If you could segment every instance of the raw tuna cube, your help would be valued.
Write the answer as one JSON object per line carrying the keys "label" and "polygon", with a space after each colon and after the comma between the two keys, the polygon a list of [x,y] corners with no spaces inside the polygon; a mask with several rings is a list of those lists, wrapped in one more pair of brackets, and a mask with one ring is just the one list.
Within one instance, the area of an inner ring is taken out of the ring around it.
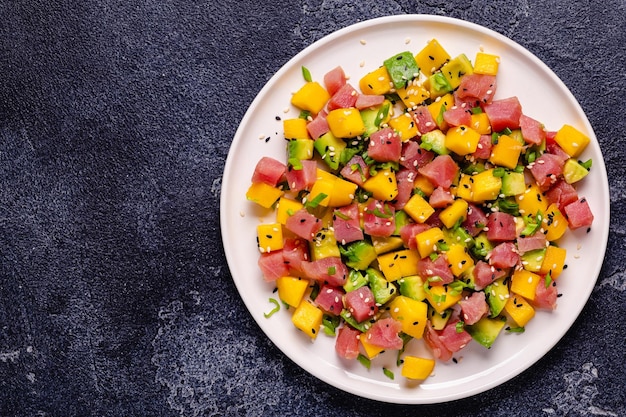
{"label": "raw tuna cube", "polygon": [[449,189],[453,182],[459,170],[458,166],[450,155],[439,155],[423,167],[418,170],[418,172],[425,176],[432,183],[437,187],[442,187],[445,189]]}
{"label": "raw tuna cube", "polygon": [[302,169],[294,169],[293,166],[289,166],[286,171],[285,175],[289,188],[295,191],[299,191],[311,188],[317,179],[317,163],[312,160],[301,160]]}
{"label": "raw tuna cube", "polygon": [[516,229],[514,217],[510,214],[501,212],[493,212],[488,217],[487,226],[488,228],[487,235],[490,241],[501,241],[514,240],[516,237]]}
{"label": "raw tuna cube", "polygon": [[523,137],[526,143],[538,145],[542,143],[546,136],[545,130],[543,124],[536,120],[528,116],[522,114],[520,117],[520,126]]}
{"label": "raw tuna cube", "polygon": [[484,111],[487,113],[493,132],[499,132],[507,128],[514,130],[520,127],[520,117],[522,114],[522,107],[517,97],[511,97],[506,99],[496,100],[484,106]]}
{"label": "raw tuna cube", "polygon": [[384,95],[359,94],[355,103],[355,107],[360,110],[381,105],[385,99]]}
{"label": "raw tuna cube", "polygon": [[283,163],[273,158],[265,156],[260,159],[255,167],[251,181],[254,183],[263,182],[274,187],[276,186],[286,171],[286,165]]}
{"label": "raw tuna cube", "polygon": [[348,326],[344,326],[338,330],[337,338],[335,344],[335,349],[338,355],[343,358],[352,360],[357,358],[359,354],[359,336],[361,332]]}
{"label": "raw tuna cube", "polygon": [[418,127],[418,131],[422,134],[429,132],[437,128],[437,125],[426,105],[421,105],[416,108],[410,112]]}
{"label": "raw tuna cube", "polygon": [[326,118],[327,114],[326,110],[321,110],[312,121],[307,124],[307,129],[312,139],[317,139],[321,136],[328,132],[330,129]]}
{"label": "raw tuna cube", "polygon": [[489,255],[489,264],[497,268],[509,268],[514,266],[521,262],[521,258],[519,254],[515,245],[511,242],[504,242],[499,244],[493,248]]}
{"label": "raw tuna cube", "polygon": [[304,208],[297,211],[286,220],[285,227],[290,231],[300,237],[311,242],[322,227],[322,222]]}
{"label": "raw tuna cube", "polygon": [[329,314],[336,315],[340,314],[343,309],[343,296],[345,293],[342,289],[328,285],[324,285],[320,290],[316,299],[315,298],[315,303],[324,311]]}
{"label": "raw tuna cube", "polygon": [[354,241],[363,240],[364,236],[363,232],[360,226],[359,210],[357,202],[337,209],[337,213],[333,217],[333,227],[336,240],[343,245]]}
{"label": "raw tuna cube", "polygon": [[588,204],[586,198],[582,198],[578,200],[565,206],[564,210],[566,215],[571,229],[576,229],[582,227],[587,227],[591,226],[593,221],[594,217]]}
{"label": "raw tuna cube", "polygon": [[402,150],[400,160],[400,164],[407,169],[416,170],[422,167],[433,160],[435,155],[434,152],[423,149],[416,141],[410,140],[402,144]]}
{"label": "raw tuna cube", "polygon": [[480,319],[488,314],[490,310],[485,297],[485,292],[473,292],[472,295],[461,300],[459,304],[461,307],[463,320],[465,324],[470,325],[477,323]]}
{"label": "raw tuna cube", "polygon": [[395,208],[389,204],[377,200],[373,200],[368,203],[363,214],[364,230],[369,236],[386,237],[390,236],[395,230],[395,220],[394,216],[395,212]]}
{"label": "raw tuna cube", "polygon": [[402,324],[394,319],[392,318],[385,318],[375,322],[370,329],[366,332],[364,336],[367,342],[379,347],[396,350],[401,349],[403,345],[402,339],[399,337],[399,333],[402,329]]}
{"label": "raw tuna cube", "polygon": [[344,285],[346,281],[348,273],[348,270],[345,264],[337,257],[327,257],[303,264],[303,268],[306,276],[319,282],[333,286],[340,287]]}
{"label": "raw tuna cube", "polygon": [[394,129],[388,127],[383,129],[382,129],[375,132],[370,135],[370,141],[368,147],[368,156],[379,162],[399,161],[402,149],[402,144],[400,136],[396,133]]}
{"label": "raw tuna cube", "polygon": [[348,83],[346,83],[335,92],[327,103],[327,107],[328,111],[330,111],[341,108],[350,108],[354,107],[357,99],[358,93],[354,87]]}
{"label": "raw tuna cube", "polygon": [[344,71],[341,66],[337,66],[324,75],[324,84],[328,92],[331,96],[335,94],[342,86],[346,84],[347,79]]}
{"label": "raw tuna cube", "polygon": [[474,276],[475,286],[476,290],[481,290],[494,281],[506,275],[505,271],[497,268],[481,260],[476,263],[474,268],[472,272]]}
{"label": "raw tuna cube", "polygon": [[373,293],[368,286],[364,286],[352,291],[348,292],[345,297],[346,308],[352,316],[358,322],[362,322],[376,315],[378,311]]}
{"label": "raw tuna cube", "polygon": [[559,157],[553,154],[545,153],[535,160],[530,169],[530,170],[537,184],[540,188],[545,189],[549,188],[551,185],[555,184],[558,178],[563,172],[564,161]]}
{"label": "raw tuna cube", "polygon": [[285,276],[289,276],[289,270],[287,264],[285,264],[283,256],[283,250],[275,250],[277,251],[268,252],[261,254],[258,260],[258,265],[261,270],[264,279],[269,282]]}
{"label": "raw tuna cube", "polygon": [[370,176],[369,168],[363,159],[360,155],[354,155],[350,160],[341,170],[340,173],[344,178],[360,186],[362,186],[364,183]]}
{"label": "raw tuna cube", "polygon": [[491,75],[475,74],[469,74],[461,77],[461,83],[455,94],[455,98],[458,98],[460,102],[468,103],[468,106],[474,107],[482,103],[491,103],[495,94],[497,86],[496,77]]}

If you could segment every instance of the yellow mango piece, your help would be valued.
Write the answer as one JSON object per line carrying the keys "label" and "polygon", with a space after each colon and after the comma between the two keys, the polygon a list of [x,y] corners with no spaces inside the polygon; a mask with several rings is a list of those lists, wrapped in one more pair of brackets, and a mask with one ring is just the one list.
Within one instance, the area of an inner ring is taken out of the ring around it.
{"label": "yellow mango piece", "polygon": [[498,197],[502,184],[502,179],[493,175],[493,169],[489,169],[475,175],[470,176],[470,178],[472,197],[471,201],[480,202],[490,200],[494,200]]}
{"label": "yellow mango piece", "polygon": [[511,293],[504,307],[504,310],[508,315],[518,326],[523,327],[534,317],[535,313],[535,309],[530,305],[526,299],[519,294]]}
{"label": "yellow mango piece", "polygon": [[461,173],[459,179],[458,186],[451,186],[451,193],[457,197],[457,198],[465,200],[470,202],[474,202],[472,189],[473,183],[471,178],[472,176],[467,174]]}
{"label": "yellow mango piece", "polygon": [[291,318],[292,321],[295,326],[313,339],[317,338],[322,321],[323,315],[323,311],[305,299],[300,302],[300,303],[294,312]]}
{"label": "yellow mango piece", "polygon": [[377,255],[380,255],[403,247],[404,243],[401,237],[396,236],[382,237],[375,236],[371,236],[372,244]]}
{"label": "yellow mango piece", "polygon": [[362,135],[366,129],[362,118],[358,109],[354,108],[341,108],[330,111],[327,116],[327,120],[330,130],[335,137],[340,138],[350,138]]}
{"label": "yellow mango piece", "polygon": [[284,197],[280,197],[276,206],[276,221],[281,224],[286,224],[287,219],[294,213],[304,207],[302,203],[283,196]]}
{"label": "yellow mango piece", "polygon": [[476,114],[471,114],[471,121],[470,126],[481,135],[490,134],[492,133],[490,122],[486,113],[480,113]]}
{"label": "yellow mango piece", "polygon": [[590,142],[590,138],[585,134],[573,126],[565,124],[557,132],[554,139],[561,148],[569,155],[573,158],[578,157],[584,150]]}
{"label": "yellow mango piece", "polygon": [[449,229],[453,227],[459,220],[464,221],[467,217],[467,213],[469,206],[467,201],[463,199],[456,199],[452,204],[440,212],[439,217],[443,224]]}
{"label": "yellow mango piece", "polygon": [[500,60],[499,56],[482,52],[477,52],[474,64],[474,73],[488,75],[497,75],[499,67]]}
{"label": "yellow mango piece", "polygon": [[270,223],[268,224],[259,224],[257,227],[257,240],[260,251],[264,253],[282,249],[283,247],[283,240],[282,225],[279,223]]}
{"label": "yellow mango piece", "polygon": [[445,237],[443,232],[439,227],[434,227],[427,230],[416,235],[415,239],[416,239],[418,251],[421,258],[425,258],[437,250],[437,244],[441,241],[445,241]]}
{"label": "yellow mango piece", "polygon": [[298,277],[285,276],[287,277],[281,277],[276,280],[276,284],[278,291],[279,298],[287,304],[293,307],[298,307],[300,304],[309,285],[309,281]]}
{"label": "yellow mango piece", "polygon": [[329,94],[325,88],[317,82],[313,81],[305,83],[296,93],[293,94],[290,103],[302,110],[309,111],[314,114],[319,113],[324,107],[330,98]]}
{"label": "yellow mango piece", "polygon": [[314,240],[309,243],[311,258],[314,261],[325,258],[332,257],[340,257],[341,255],[337,241],[334,234],[334,230],[331,228],[323,227],[316,235]]}
{"label": "yellow mango piece", "polygon": [[427,178],[421,174],[418,173],[414,179],[413,185],[415,190],[419,190],[427,196],[431,195],[435,188],[434,184]]}
{"label": "yellow mango piece", "polygon": [[418,380],[423,380],[429,377],[432,373],[434,369],[435,365],[435,361],[432,359],[413,356],[405,356],[404,359],[401,371],[401,375],[407,379]]}
{"label": "yellow mango piece", "polygon": [[548,232],[544,235],[548,241],[553,241],[559,239],[567,231],[568,227],[568,222],[565,216],[561,213],[556,204],[551,204],[545,212],[542,225],[543,229]]}
{"label": "yellow mango piece", "polygon": [[385,348],[371,344],[372,343],[367,342],[365,337],[360,337],[359,339],[361,344],[368,359],[373,359],[386,349]]}
{"label": "yellow mango piece", "polygon": [[474,267],[474,262],[471,256],[467,253],[466,249],[463,245],[459,244],[452,244],[446,254],[450,268],[453,274],[457,277],[461,276],[465,272]]}
{"label": "yellow mango piece", "polygon": [[408,113],[402,113],[401,115],[395,118],[390,119],[388,123],[390,127],[394,129],[398,134],[403,142],[405,142],[418,135],[418,130],[417,125],[414,120],[412,116]]}
{"label": "yellow mango piece", "polygon": [[419,223],[424,223],[436,210],[419,194],[413,194],[404,207],[403,210],[414,220]]}
{"label": "yellow mango piece", "polygon": [[527,186],[526,190],[521,194],[515,196],[516,203],[518,204],[520,214],[536,216],[537,212],[540,211],[545,214],[548,207],[548,202],[538,186],[534,183]]}
{"label": "yellow mango piece", "polygon": [[406,88],[401,88],[397,89],[397,93],[400,98],[404,104],[409,110],[421,104],[430,97],[430,92],[424,86],[417,82],[412,81]]}
{"label": "yellow mango piece", "polygon": [[389,306],[389,311],[392,317],[401,323],[403,332],[417,339],[422,339],[427,320],[428,305],[422,301],[418,301],[402,295],[399,295],[392,300]]}
{"label": "yellow mango piece", "polygon": [[437,286],[430,286],[426,294],[426,298],[435,311],[441,314],[446,310],[458,302],[462,297],[461,293],[456,293],[450,288],[447,286],[439,285]]}
{"label": "yellow mango piece", "polygon": [[284,136],[287,139],[309,139],[310,137],[307,128],[307,120],[303,118],[294,118],[292,119],[287,119],[283,120],[283,124]]}
{"label": "yellow mango piece", "polygon": [[[453,106],[455,101],[454,96],[450,93],[448,93],[432,102],[432,103],[428,105],[428,109],[433,119],[438,126],[439,129],[445,130],[447,124],[440,115],[445,110],[449,109]],[[445,107],[444,110],[441,109]]]}
{"label": "yellow mango piece", "polygon": [[518,294],[530,301],[535,300],[535,293],[537,285],[543,280],[539,275],[521,268],[520,270],[515,270],[511,277],[511,284],[510,288],[511,292]]}
{"label": "yellow mango piece", "polygon": [[363,94],[376,95],[383,95],[389,93],[391,90],[392,81],[385,67],[383,66],[367,74],[360,79],[359,84],[360,89]]}
{"label": "yellow mango piece", "polygon": [[493,146],[491,155],[489,161],[495,165],[502,166],[513,170],[517,165],[523,146],[519,141],[507,135],[503,135],[498,138],[498,143]]}
{"label": "yellow mango piece", "polygon": [[319,201],[319,205],[326,207],[339,207],[350,204],[354,198],[354,194],[358,186],[353,183],[321,169],[317,169],[317,178],[307,198],[311,201],[321,194],[325,194],[327,196]]}
{"label": "yellow mango piece", "polygon": [[380,270],[388,281],[392,282],[401,278],[417,274],[417,263],[420,259],[418,253],[413,250],[405,249],[400,251],[389,252],[378,256],[377,258]]}
{"label": "yellow mango piece", "polygon": [[475,152],[481,135],[471,127],[462,125],[454,128],[451,128],[447,131],[445,139],[445,147],[458,155],[466,155]]}
{"label": "yellow mango piece", "polygon": [[388,201],[392,200],[397,196],[398,192],[397,182],[395,172],[390,169],[383,169],[378,171],[375,175],[366,180],[362,188],[373,194],[373,197],[379,200]]}
{"label": "yellow mango piece", "polygon": [[285,192],[275,187],[274,187],[262,182],[251,184],[246,193],[246,198],[250,201],[254,202],[265,208],[270,208]]}
{"label": "yellow mango piece", "polygon": [[561,274],[564,268],[566,257],[566,249],[551,245],[546,248],[546,251],[539,273],[543,275],[550,273],[551,277],[555,279]]}
{"label": "yellow mango piece", "polygon": [[436,39],[433,39],[428,42],[426,46],[416,54],[415,59],[422,73],[429,76],[438,70],[443,65],[450,60],[450,56],[447,52]]}

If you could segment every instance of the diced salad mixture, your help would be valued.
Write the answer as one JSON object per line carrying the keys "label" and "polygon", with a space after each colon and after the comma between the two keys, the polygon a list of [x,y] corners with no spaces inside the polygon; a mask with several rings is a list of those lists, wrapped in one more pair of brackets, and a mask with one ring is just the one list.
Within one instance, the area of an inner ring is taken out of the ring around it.
{"label": "diced salad mixture", "polygon": [[[574,185],[588,174],[592,162],[579,159],[590,140],[584,133],[567,123],[554,131],[524,113],[518,97],[497,97],[497,79],[500,57],[479,50],[473,62],[464,54],[452,58],[435,38],[416,54],[408,51],[391,56],[353,85],[340,66],[328,71],[320,81],[313,80],[308,68],[302,67],[303,83],[290,100],[301,116],[283,120],[286,160],[263,157],[257,162],[246,199],[276,212],[274,221],[258,225],[259,267],[265,280],[275,283],[280,301],[270,298],[276,307],[267,316],[285,306],[295,326],[314,340],[322,332],[336,338],[334,354],[346,359],[356,359],[367,366],[380,352],[395,350],[403,377],[422,381],[432,373],[436,360],[447,361],[473,341],[489,349],[503,332],[521,332],[539,309],[555,310],[558,296],[557,281],[566,266],[566,250],[559,246],[559,240],[569,229],[590,228],[594,217],[584,196],[579,195]],[[428,357],[409,356],[404,350],[413,339],[422,339],[432,354]]]}

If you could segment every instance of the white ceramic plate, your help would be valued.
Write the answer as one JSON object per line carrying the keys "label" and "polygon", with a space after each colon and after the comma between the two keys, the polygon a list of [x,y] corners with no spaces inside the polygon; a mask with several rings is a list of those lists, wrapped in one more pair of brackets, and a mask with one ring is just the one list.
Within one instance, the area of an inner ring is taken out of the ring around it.
{"label": "white ceramic plate", "polygon": [[[396,403],[438,403],[470,396],[504,383],[534,364],[559,341],[578,316],[592,291],[601,267],[607,243],[609,220],[609,194],[607,176],[600,148],[591,126],[575,98],[551,70],[531,53],[507,38],[481,26],[450,18],[419,15],[402,15],[371,20],[342,29],[318,41],[294,57],[271,78],[252,103],[236,133],[226,163],[222,183],[221,206],[221,229],[226,256],[237,289],[254,319],[276,346],[298,365],[318,378],[342,390],[367,398]],[[580,159],[593,158],[593,169],[578,189],[580,195],[586,196],[595,215],[595,221],[591,231],[581,230],[571,233],[561,243],[568,251],[568,267],[559,278],[559,290],[562,294],[555,312],[540,312],[527,326],[524,334],[502,333],[490,351],[473,342],[456,356],[460,363],[437,363],[434,375],[418,385],[407,383],[395,366],[396,353],[389,352],[376,359],[369,370],[356,361],[340,360],[334,352],[334,339],[320,335],[314,343],[291,324],[289,312],[283,309],[269,318],[263,317],[273,306],[268,302],[275,285],[264,282],[257,265],[256,225],[261,221],[272,221],[273,215],[248,202],[245,196],[255,164],[261,156],[266,155],[285,161],[285,142],[282,136],[282,119],[296,117],[300,113],[289,105],[291,94],[303,84],[301,66],[307,66],[315,80],[321,81],[328,70],[340,64],[356,87],[361,76],[381,65],[385,58],[406,50],[416,53],[432,38],[436,38],[453,57],[464,52],[472,60],[480,48],[501,57],[496,99],[517,95],[526,114],[543,122],[548,130],[556,130],[566,123],[574,125],[593,139]],[[383,365],[394,371],[396,377],[393,381],[382,373]]]}

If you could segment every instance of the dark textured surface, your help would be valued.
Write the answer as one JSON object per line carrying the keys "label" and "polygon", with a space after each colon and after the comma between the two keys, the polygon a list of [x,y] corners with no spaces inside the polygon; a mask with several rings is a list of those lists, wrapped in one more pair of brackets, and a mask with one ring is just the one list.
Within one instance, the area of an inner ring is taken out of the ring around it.
{"label": "dark textured surface", "polygon": [[[179,1],[134,2],[102,1],[0,1],[0,387],[0,416],[177,416],[242,415],[359,416],[388,415],[547,416],[626,415],[625,326],[626,285],[625,168],[623,96],[626,89],[626,6],[624,1],[501,1],[491,4],[467,0],[433,1],[351,2],[344,0],[251,2]],[[261,86],[295,53],[334,30],[367,18],[406,13],[427,13],[461,18],[492,28],[523,45],[549,65],[578,98],[599,138],[609,172],[612,216],[607,258],[589,302],[569,332],[547,356],[512,381],[477,397],[437,406],[394,406],[361,399],[332,388],[298,368],[269,342],[248,314],[232,282],[222,250],[218,219],[221,172],[236,126]]]}

